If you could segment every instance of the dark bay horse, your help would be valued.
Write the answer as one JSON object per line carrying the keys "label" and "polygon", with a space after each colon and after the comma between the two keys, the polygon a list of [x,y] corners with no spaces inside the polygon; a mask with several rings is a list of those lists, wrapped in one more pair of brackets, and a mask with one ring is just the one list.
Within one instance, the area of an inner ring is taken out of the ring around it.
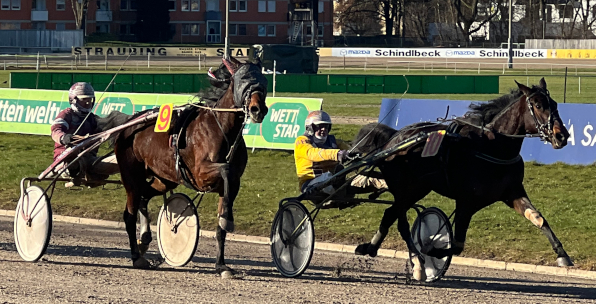
{"label": "dark bay horse", "polygon": [[[571,266],[572,262],[546,220],[532,204],[523,186],[524,163],[519,153],[525,136],[538,136],[551,143],[553,148],[560,149],[566,145],[569,134],[558,114],[557,103],[550,97],[544,77],[538,85],[531,88],[516,82],[519,89],[485,104],[473,104],[470,111],[463,117],[455,119],[456,124],[449,127],[458,130],[460,137],[444,139],[438,154],[432,157],[421,158],[422,144],[379,163],[379,167],[394,198],[394,204],[385,211],[378,230],[370,243],[362,244],[357,247],[355,254],[375,256],[391,225],[398,219],[398,229],[408,248],[414,255],[414,279],[425,281],[425,271],[420,266],[423,262],[412,240],[406,213],[411,206],[433,191],[456,201],[454,243],[452,247],[452,254],[459,254],[463,251],[470,220],[475,213],[497,201],[502,201],[537,226],[548,239],[557,255],[558,266]],[[362,140],[357,149],[361,153],[367,153],[377,149],[387,148],[421,132],[430,132],[447,128],[446,124],[428,123],[417,123],[397,131],[385,125],[370,125],[363,128],[357,136],[355,142]],[[440,252],[431,249],[430,256],[442,257]]]}
{"label": "dark bay horse", "polygon": [[[152,240],[147,209],[148,202],[152,197],[164,194],[182,184],[195,190],[204,192],[213,191],[219,194],[218,214],[219,224],[216,233],[218,244],[218,252],[216,260],[216,271],[223,276],[232,275],[232,270],[224,264],[224,248],[226,233],[234,231],[233,203],[239,191],[240,179],[246,167],[248,156],[244,140],[241,133],[246,119],[250,118],[254,123],[261,123],[268,111],[265,101],[267,92],[267,79],[262,75],[260,63],[240,63],[234,58],[224,59],[218,70],[211,74],[211,87],[200,95],[205,104],[203,108],[192,108],[185,126],[184,147],[178,145],[181,166],[177,164],[170,134],[154,132],[155,121],[140,125],[136,125],[122,132],[115,141],[115,152],[120,169],[122,182],[127,194],[127,202],[123,217],[129,238],[133,268],[149,268],[151,264],[141,255]],[[138,242],[136,236],[137,213],[141,216],[141,236]]]}

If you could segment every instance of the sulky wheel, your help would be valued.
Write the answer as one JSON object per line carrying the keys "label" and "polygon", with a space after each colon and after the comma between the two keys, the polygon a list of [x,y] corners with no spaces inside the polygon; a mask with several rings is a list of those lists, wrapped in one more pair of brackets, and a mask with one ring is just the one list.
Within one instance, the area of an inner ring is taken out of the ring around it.
{"label": "sulky wheel", "polygon": [[275,218],[272,225],[271,238],[271,252],[275,266],[283,276],[292,278],[300,276],[308,267],[311,260],[314,249],[314,227],[309,211],[299,202],[295,201],[291,201],[283,204],[276,214]]}
{"label": "sulky wheel", "polygon": [[37,186],[30,186],[23,191],[17,205],[14,221],[14,233],[15,243],[18,253],[25,261],[34,262],[40,259],[45,252],[48,246],[51,234],[52,226],[52,212],[49,200],[43,189]]}
{"label": "sulky wheel", "polygon": [[157,224],[157,237],[159,250],[161,255],[170,266],[179,267],[186,265],[193,257],[197,248],[199,237],[199,220],[196,208],[188,196],[177,192],[169,197],[161,208],[159,214]]}
{"label": "sulky wheel", "polygon": [[424,266],[427,278],[426,282],[433,282],[439,280],[446,272],[450,265],[452,254],[451,250],[453,238],[452,229],[449,219],[443,211],[435,207],[424,209],[417,217],[411,230],[412,238],[416,247],[421,253],[425,261]]}

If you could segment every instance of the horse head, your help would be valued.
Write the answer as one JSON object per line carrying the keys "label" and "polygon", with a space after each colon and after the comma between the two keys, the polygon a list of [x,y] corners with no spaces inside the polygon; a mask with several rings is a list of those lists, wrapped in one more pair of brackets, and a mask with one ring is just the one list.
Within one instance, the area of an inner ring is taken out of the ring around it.
{"label": "horse head", "polygon": [[231,86],[233,89],[234,103],[236,107],[243,108],[245,114],[250,116],[251,120],[255,123],[261,123],[268,112],[268,108],[265,102],[267,93],[267,88],[268,82],[262,73],[262,68],[259,60],[255,63],[249,61],[242,63],[230,56],[230,59],[223,58],[223,63],[231,74]]}
{"label": "horse head", "polygon": [[537,86],[528,87],[515,81],[519,89],[524,95],[521,97],[525,99],[529,110],[525,118],[526,132],[532,134],[539,134],[541,138],[551,143],[554,149],[558,149],[562,148],[566,145],[569,134],[559,115],[557,104],[550,96],[545,80],[542,78]]}

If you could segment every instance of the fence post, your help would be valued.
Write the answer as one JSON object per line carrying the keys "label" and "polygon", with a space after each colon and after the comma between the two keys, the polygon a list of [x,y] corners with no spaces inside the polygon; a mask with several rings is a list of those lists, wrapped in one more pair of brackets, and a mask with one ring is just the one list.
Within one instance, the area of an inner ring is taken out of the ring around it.
{"label": "fence post", "polygon": [[198,59],[199,70],[201,70],[201,54],[199,54]]}
{"label": "fence post", "polygon": [[39,72],[39,68],[40,64],[39,59],[39,51],[37,54],[36,70],[37,71]]}
{"label": "fence post", "polygon": [[553,75],[553,66],[551,63],[551,75]]}
{"label": "fence post", "polygon": [[581,75],[579,78],[579,87],[578,85],[579,90],[579,94],[581,94]]}
{"label": "fence post", "polygon": [[526,62],[526,66],[524,67],[526,67],[525,72],[527,76],[528,73],[528,66]]}
{"label": "fence post", "polygon": [[274,60],[273,67],[273,97],[275,97],[276,89],[276,60]]}
{"label": "fence post", "polygon": [[108,65],[107,58],[107,53],[106,51],[105,58],[105,68],[103,69],[107,70]]}
{"label": "fence post", "polygon": [[88,54],[86,54],[86,68],[88,68]]}
{"label": "fence post", "polygon": [[19,66],[18,65],[18,55],[15,54],[16,64],[16,65],[17,70]]}
{"label": "fence post", "polygon": [[480,71],[481,63],[478,63],[478,74],[480,74]]}
{"label": "fence post", "polygon": [[345,71],[345,54],[343,57],[343,68]]}
{"label": "fence post", "polygon": [[456,68],[457,62],[455,62],[454,65],[454,72],[456,75],[457,71],[457,66]]}
{"label": "fence post", "polygon": [[150,68],[150,53],[148,53],[147,56],[148,56],[147,63],[148,68]]}
{"label": "fence post", "polygon": [[435,63],[431,62],[431,73],[433,73],[434,64]]}
{"label": "fence post", "polygon": [[408,60],[408,72],[410,72],[410,63]]}
{"label": "fence post", "polygon": [[504,76],[505,72],[505,64],[503,64],[503,69],[502,73]]}
{"label": "fence post", "polygon": [[49,69],[49,67],[46,55],[44,55],[44,60],[46,67],[46,69]]}

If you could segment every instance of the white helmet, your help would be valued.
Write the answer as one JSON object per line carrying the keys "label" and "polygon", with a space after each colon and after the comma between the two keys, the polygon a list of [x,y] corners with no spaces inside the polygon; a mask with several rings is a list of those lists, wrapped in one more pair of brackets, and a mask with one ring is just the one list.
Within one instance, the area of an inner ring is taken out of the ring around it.
{"label": "white helmet", "polygon": [[[86,114],[90,112],[94,106],[95,100],[94,88],[90,84],[86,82],[78,82],[73,84],[69,90],[69,102],[73,110],[78,113],[82,113]],[[88,108],[78,104],[78,101],[84,98],[92,98],[92,102],[91,107]]]}
{"label": "white helmet", "polygon": [[330,116],[326,112],[320,110],[314,111],[310,112],[305,121],[306,136],[307,135],[311,136],[314,135],[314,130],[313,125],[326,124],[330,125],[329,126],[329,130],[331,129],[332,123]]}

